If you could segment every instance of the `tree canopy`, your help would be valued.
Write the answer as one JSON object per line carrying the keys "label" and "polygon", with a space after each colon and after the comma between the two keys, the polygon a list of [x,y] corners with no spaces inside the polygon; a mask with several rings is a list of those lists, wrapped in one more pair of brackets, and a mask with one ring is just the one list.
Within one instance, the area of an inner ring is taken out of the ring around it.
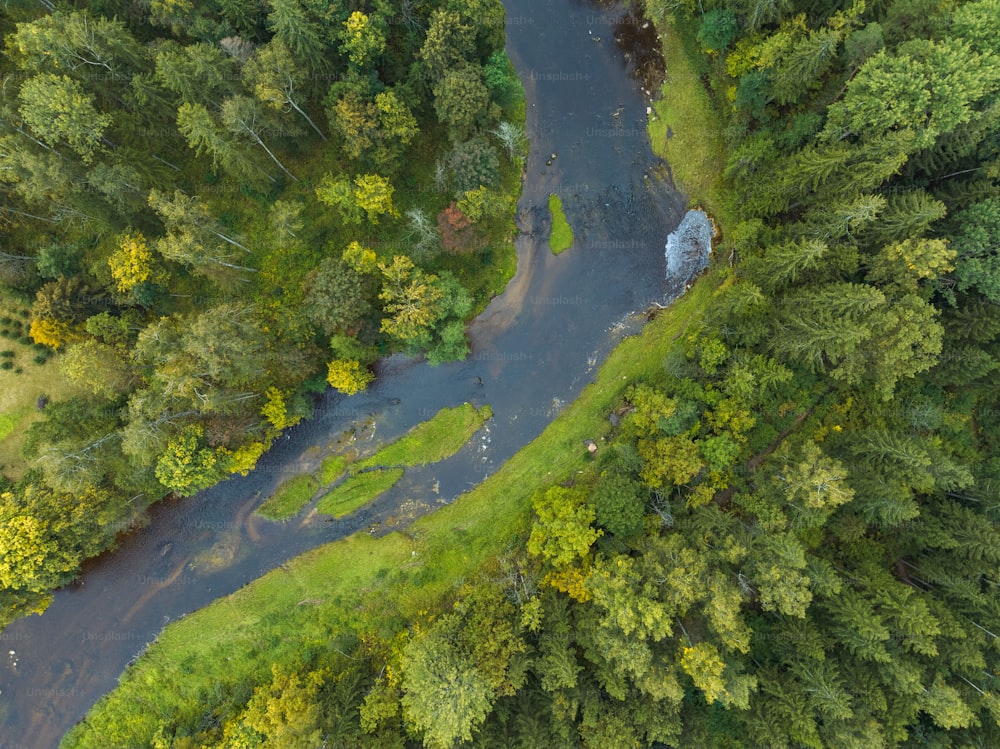
{"label": "tree canopy", "polygon": [[[142,485],[142,507],[172,492],[190,495],[235,472],[246,473],[279,433],[309,410],[304,404],[324,381],[347,393],[368,385],[374,353],[400,350],[436,363],[466,356],[465,321],[500,290],[498,268],[510,265],[509,215],[481,214],[467,254],[441,254],[437,227],[428,219],[422,244],[413,248],[403,210],[432,218],[453,201],[435,188],[435,163],[444,162],[455,143],[438,124],[427,60],[479,82],[476,113],[458,126],[463,138],[479,137],[507,171],[488,185],[494,205],[512,206],[523,153],[502,154],[487,138],[491,128],[520,119],[518,89],[490,90],[482,82],[486,64],[507,71],[500,1],[448,4],[391,0],[354,7],[285,0],[154,3],[138,7],[86,2],[70,8],[18,5],[5,10],[4,98],[0,106],[4,253],[0,254],[0,306],[8,299],[34,299],[27,343],[63,354],[66,379],[112,415],[65,434],[38,427],[22,472],[34,469],[23,490],[120,493]],[[91,528],[99,546],[78,545],[65,559],[45,551],[53,535],[46,518],[27,515],[17,525],[55,581],[111,537]],[[406,261],[410,277],[387,292],[378,267]],[[23,592],[0,616],[0,626],[43,590],[43,584]],[[297,416],[279,416],[274,393]]]}

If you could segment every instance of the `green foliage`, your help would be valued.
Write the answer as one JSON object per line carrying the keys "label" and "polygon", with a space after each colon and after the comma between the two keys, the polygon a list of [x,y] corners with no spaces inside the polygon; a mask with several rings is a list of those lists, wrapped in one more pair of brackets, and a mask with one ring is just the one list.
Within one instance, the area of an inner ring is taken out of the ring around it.
{"label": "green foliage", "polygon": [[446,163],[451,176],[456,195],[461,195],[481,187],[492,188],[499,180],[499,164],[496,151],[485,138],[475,137],[455,145],[447,155]]}
{"label": "green foliage", "polygon": [[407,257],[396,255],[391,265],[379,263],[379,267],[385,279],[382,293],[378,296],[386,303],[385,310],[390,316],[383,320],[382,330],[404,341],[414,341],[426,338],[436,319],[440,316],[444,301],[444,291],[437,282],[437,277],[425,273],[414,265]]}
{"label": "green foliage", "polygon": [[967,291],[973,288],[995,304],[1000,298],[1000,257],[996,250],[1000,243],[1000,199],[994,198],[976,204],[955,216],[954,223],[957,229],[955,239],[952,247],[958,254],[956,273],[959,291]]}
{"label": "green foliage", "polygon": [[474,53],[475,35],[475,26],[466,22],[459,13],[449,10],[438,9],[432,13],[424,42],[419,55],[427,71],[434,80],[441,80],[447,71],[458,68],[471,59]]}
{"label": "green foliage", "polygon": [[301,475],[285,481],[255,510],[256,514],[271,520],[285,520],[297,514],[316,492],[320,486],[318,481],[311,475]]}
{"label": "green foliage", "polygon": [[[908,130],[914,134],[914,149],[927,147],[939,136],[970,120],[978,103],[985,97],[995,93],[1000,83],[997,72],[1000,59],[994,58],[983,60],[962,41],[950,39],[942,42],[915,39],[900,46],[894,54],[882,50],[870,57],[848,84],[844,99],[830,107],[829,119],[821,137],[828,141],[850,133],[871,139],[891,130]],[[893,102],[890,108],[885,108],[885,102]]]}
{"label": "green foliage", "polygon": [[44,607],[49,591],[69,581],[75,573],[81,561],[102,547],[106,540],[103,525],[123,517],[121,506],[105,491],[89,488],[74,495],[52,491],[40,485],[24,482],[0,494],[0,550],[0,585],[10,593],[31,595]]}
{"label": "green foliage", "polygon": [[572,246],[574,239],[573,232],[563,211],[562,202],[558,194],[550,193],[548,201],[549,210],[552,218],[552,225],[548,241],[550,248],[554,254],[558,254]]}
{"label": "green foliage", "polygon": [[289,107],[293,109],[307,121],[310,126],[321,138],[326,138],[299,103],[305,82],[305,71],[296,64],[287,46],[276,38],[267,45],[256,50],[243,69],[243,73],[258,100],[279,111]]}
{"label": "green foliage", "polygon": [[538,517],[527,546],[529,552],[544,559],[555,567],[565,567],[588,554],[592,545],[603,532],[592,527],[596,519],[596,511],[586,504],[582,491],[553,487],[534,496],[532,504]]}
{"label": "green foliage", "polygon": [[514,70],[513,65],[503,50],[496,50],[490,56],[484,68],[484,81],[491,94],[492,99],[504,109],[509,109],[524,99],[524,95],[522,85]]}
{"label": "green foliage", "polygon": [[335,359],[328,364],[327,381],[333,388],[347,395],[353,395],[363,391],[374,381],[374,375],[365,368],[360,361]]}
{"label": "green foliage", "polygon": [[477,408],[468,402],[456,407],[442,409],[430,419],[417,425],[401,438],[381,448],[373,455],[352,465],[352,473],[372,467],[416,466],[440,461],[458,452],[492,416],[492,411],[488,405]]}
{"label": "green foliage", "polygon": [[639,483],[618,473],[612,473],[601,477],[595,485],[591,496],[595,507],[597,524],[616,536],[629,537],[642,530],[645,511],[645,492]]}
{"label": "green foliage", "polygon": [[352,66],[360,69],[369,68],[385,50],[386,40],[384,33],[369,16],[359,11],[355,11],[343,23],[343,31],[341,37],[342,44]]}
{"label": "green foliage", "polygon": [[188,496],[217,482],[220,477],[216,454],[203,443],[203,430],[198,426],[190,426],[174,439],[167,443],[166,448],[156,464],[155,475],[164,487],[183,496]]}
{"label": "green foliage", "polygon": [[268,25],[274,33],[274,37],[287,46],[298,63],[312,69],[323,69],[323,61],[324,45],[319,24],[313,19],[299,0],[272,0],[267,4],[271,7],[268,16]]}
{"label": "green foliage", "polygon": [[65,75],[44,73],[24,81],[20,91],[20,113],[28,127],[42,140],[52,147],[66,145],[81,157],[86,164],[92,162],[100,146],[99,142],[104,132],[112,123],[112,117],[97,110],[92,96],[86,93],[78,82]]}
{"label": "green foliage", "polygon": [[331,515],[338,518],[347,515],[372,501],[395,485],[402,477],[404,472],[402,468],[391,468],[387,469],[375,469],[347,476],[344,482],[322,496],[317,503],[317,510],[321,513]]}
{"label": "green foliage", "polygon": [[698,40],[706,51],[713,51],[717,52],[726,50],[737,35],[738,25],[735,12],[731,9],[716,8],[706,12],[702,18],[697,35]]}
{"label": "green foliage", "polygon": [[423,733],[425,746],[449,748],[458,740],[471,741],[474,730],[484,721],[497,697],[512,693],[522,685],[523,678],[511,667],[518,654],[526,650],[526,644],[520,639],[513,606],[492,588],[482,584],[468,598],[456,604],[454,610],[437,621],[425,632],[408,643],[401,657],[404,693],[401,700],[404,718]]}
{"label": "green foliage", "polygon": [[321,719],[322,707],[316,697],[327,675],[321,672],[311,672],[303,677],[297,674],[284,674],[276,667],[272,667],[273,679],[270,685],[256,688],[248,704],[242,720],[251,729],[262,736],[264,742],[294,749],[307,749],[316,745],[322,736]]}
{"label": "green foliage", "polygon": [[457,143],[467,140],[478,129],[483,129],[493,124],[498,115],[491,106],[491,96],[485,82],[482,68],[478,65],[466,64],[459,68],[448,70],[434,87],[434,109],[440,124],[447,127],[451,140]]}
{"label": "green foliage", "polygon": [[31,513],[29,508],[36,502],[35,490],[29,488],[22,500],[28,506],[24,509],[18,508],[14,495],[6,493],[0,496],[3,506],[3,533],[0,537],[0,548],[3,552],[3,561],[0,565],[0,581],[6,589],[22,590],[33,593],[43,593],[67,580],[79,563],[79,556],[70,549],[62,548],[58,534],[64,523],[43,520],[38,513]]}
{"label": "green foliage", "polygon": [[354,176],[353,182],[342,176],[336,178],[328,174],[316,189],[317,198],[322,202],[339,210],[346,222],[360,224],[363,217],[373,224],[377,224],[381,216],[386,215],[393,216],[398,215],[393,205],[392,198],[394,189],[389,180],[378,175],[366,174]]}

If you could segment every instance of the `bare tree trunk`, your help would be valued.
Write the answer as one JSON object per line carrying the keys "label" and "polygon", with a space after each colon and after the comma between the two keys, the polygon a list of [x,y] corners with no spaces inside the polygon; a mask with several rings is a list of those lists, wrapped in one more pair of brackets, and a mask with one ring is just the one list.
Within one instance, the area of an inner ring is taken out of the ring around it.
{"label": "bare tree trunk", "polygon": [[307,113],[300,108],[290,97],[289,99],[289,103],[301,116],[305,118],[314,131],[320,136],[323,141],[327,140],[326,136],[323,133],[312,120]]}

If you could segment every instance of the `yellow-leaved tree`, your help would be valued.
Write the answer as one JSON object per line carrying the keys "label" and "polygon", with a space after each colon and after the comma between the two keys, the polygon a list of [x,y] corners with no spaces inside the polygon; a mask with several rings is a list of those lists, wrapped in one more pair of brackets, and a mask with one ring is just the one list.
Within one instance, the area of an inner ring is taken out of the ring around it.
{"label": "yellow-leaved tree", "polygon": [[120,238],[118,248],[107,260],[113,277],[116,282],[118,291],[125,293],[131,292],[137,285],[151,279],[154,272],[153,268],[154,258],[145,238],[141,232],[126,231]]}
{"label": "yellow-leaved tree", "polygon": [[327,381],[334,388],[347,395],[352,395],[362,391],[374,380],[374,375],[361,365],[360,361],[335,359],[329,363]]}

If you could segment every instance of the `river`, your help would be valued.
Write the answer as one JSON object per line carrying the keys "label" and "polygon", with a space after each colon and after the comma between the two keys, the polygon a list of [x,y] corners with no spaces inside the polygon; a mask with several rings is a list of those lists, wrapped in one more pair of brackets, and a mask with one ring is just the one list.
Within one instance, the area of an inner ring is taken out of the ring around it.
{"label": "river", "polygon": [[[315,546],[352,533],[390,530],[477,484],[544,429],[564,405],[574,399],[621,336],[638,331],[651,302],[663,303],[682,293],[687,270],[667,280],[663,245],[684,214],[684,201],[672,188],[666,166],[651,153],[645,129],[648,101],[635,66],[646,66],[640,47],[655,42],[650,29],[625,12],[620,3],[592,3],[581,0],[506,0],[508,52],[524,82],[527,98],[527,131],[531,148],[518,215],[518,269],[507,289],[469,326],[472,352],[466,361],[434,367],[396,355],[378,364],[376,385],[352,398],[327,392],[312,419],[290,430],[247,477],[236,477],[194,497],[155,505],[148,526],[127,536],[116,550],[88,563],[76,583],[58,592],[46,613],[19,620],[0,635],[0,748],[48,749],[116,682],[125,667],[167,623],[243,586],[279,564]],[[491,404],[496,416],[459,454],[439,464],[411,473],[394,490],[357,514],[332,523],[312,514],[281,524],[254,517],[252,510],[287,477],[312,469],[347,438],[365,453],[446,407],[466,402]],[[558,191],[576,235],[576,245],[557,257],[547,248],[547,195]]]}

